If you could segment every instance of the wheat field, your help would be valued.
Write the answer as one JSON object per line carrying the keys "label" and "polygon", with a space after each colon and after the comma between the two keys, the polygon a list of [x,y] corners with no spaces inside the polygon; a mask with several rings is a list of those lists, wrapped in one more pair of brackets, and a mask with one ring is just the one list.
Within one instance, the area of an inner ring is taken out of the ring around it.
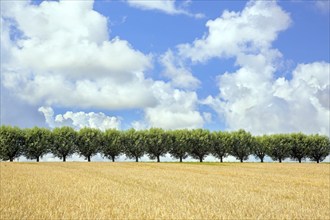
{"label": "wheat field", "polygon": [[98,163],[73,162],[61,163],[15,163],[1,162],[1,219],[157,219],[326,219],[330,219],[330,164],[260,163],[149,163],[131,163],[127,162],[115,163],[102,162]]}

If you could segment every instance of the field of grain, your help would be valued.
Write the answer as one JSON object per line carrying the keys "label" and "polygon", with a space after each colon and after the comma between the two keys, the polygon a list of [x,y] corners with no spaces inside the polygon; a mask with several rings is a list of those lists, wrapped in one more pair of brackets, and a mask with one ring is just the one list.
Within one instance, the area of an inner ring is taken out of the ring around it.
{"label": "field of grain", "polygon": [[87,163],[83,162],[59,163],[15,163],[1,162],[1,219],[156,219],[245,219],[249,218],[258,219],[329,219],[330,213],[330,164],[260,163],[181,163],[130,163],[126,162],[118,163]]}

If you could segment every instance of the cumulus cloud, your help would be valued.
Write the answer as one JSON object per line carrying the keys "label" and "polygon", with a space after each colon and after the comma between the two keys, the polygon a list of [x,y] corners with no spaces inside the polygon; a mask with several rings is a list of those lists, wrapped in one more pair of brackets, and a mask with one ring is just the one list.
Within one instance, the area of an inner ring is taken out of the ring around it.
{"label": "cumulus cloud", "polygon": [[192,89],[196,88],[200,85],[200,81],[192,75],[192,73],[184,66],[183,61],[179,59],[175,56],[171,50],[168,50],[167,52],[160,57],[160,62],[165,68],[163,75],[164,75],[170,79],[173,85],[179,88],[183,88]]}
{"label": "cumulus cloud", "polygon": [[145,108],[145,118],[148,124],[152,127],[160,127],[166,129],[195,128],[202,127],[205,121],[201,113],[197,109],[198,100],[196,92],[190,92],[177,89],[172,89],[170,85],[159,81],[153,85],[153,90],[155,97],[159,100],[159,104],[152,108]]}
{"label": "cumulus cloud", "polygon": [[[202,18],[205,16],[201,13],[193,14],[189,12],[183,8],[178,8],[175,4],[175,0],[155,0],[149,1],[131,0],[127,0],[127,3],[131,6],[145,10],[156,10],[172,15],[181,14],[195,17],[196,18]],[[188,5],[189,3],[188,1],[184,1],[182,5],[184,7]]]}
{"label": "cumulus cloud", "polygon": [[[144,121],[136,122],[135,126],[154,126],[167,128],[184,127],[199,127],[203,125],[203,118],[197,110],[196,104],[198,100],[196,94],[182,90],[182,88],[196,87],[199,83],[184,66],[173,61],[173,57],[169,53],[163,60],[167,68],[166,75],[174,81],[167,83],[147,78],[144,73],[152,67],[152,56],[134,49],[128,42],[117,37],[110,37],[107,18],[93,9],[93,1],[67,1],[63,0],[58,2],[43,2],[39,5],[33,5],[26,1],[3,2],[1,10],[1,20],[3,28],[1,41],[3,57],[2,64],[2,85],[13,94],[32,105],[39,106],[50,106],[72,108],[127,109],[139,108],[144,110],[145,116]],[[121,121],[116,118],[110,118],[101,113],[67,112],[62,115],[55,115],[51,108],[43,107],[39,109],[44,115],[47,123],[50,127],[65,125],[73,126],[78,129],[85,126],[102,128],[119,127]],[[178,106],[182,104],[186,107],[178,111]],[[186,102],[186,98],[191,100]]]}
{"label": "cumulus cloud", "polygon": [[[255,73],[249,72],[243,68],[234,73],[219,76],[219,85],[220,93],[218,97],[213,97],[209,96],[204,102],[214,108],[225,120],[229,129],[236,130],[240,128],[246,129],[256,134],[290,132],[320,133],[328,135],[330,133],[328,120],[330,116],[329,105],[329,71],[330,67],[329,63],[319,62],[309,64],[301,64],[294,70],[292,79],[279,78],[275,80],[258,78]],[[249,74],[253,80],[252,82],[243,78]]]}
{"label": "cumulus cloud", "polygon": [[46,1],[38,5],[32,5],[24,1],[2,2],[1,19],[3,27],[1,45],[4,45],[2,65],[2,84],[22,99],[32,104],[51,105],[70,107],[74,106],[83,107],[93,107],[106,109],[127,108],[135,108],[155,105],[155,99],[150,94],[148,88],[152,82],[144,77],[144,72],[152,67],[152,57],[134,49],[128,42],[117,37],[109,39],[107,23],[107,18],[93,10],[93,1],[82,1],[76,2],[68,1],[50,2]]}
{"label": "cumulus cloud", "polygon": [[291,21],[288,13],[284,12],[277,4],[275,1],[250,1],[246,6],[242,12],[224,11],[222,15],[218,18],[213,20],[209,20],[206,24],[209,32],[203,38],[197,39],[191,44],[183,44],[178,46],[180,53],[180,55],[189,58],[195,62],[204,62],[213,57],[232,57],[242,53],[250,53],[255,54],[271,47],[271,42],[275,40],[279,32],[284,30],[289,26]]}
{"label": "cumulus cloud", "polygon": [[329,63],[319,62],[298,65],[292,74],[292,79],[276,78],[276,72],[279,67],[278,63],[282,56],[277,49],[272,48],[272,44],[279,33],[289,27],[291,20],[288,14],[279,7],[275,1],[250,1],[242,12],[231,12],[225,11],[222,16],[212,21],[208,21],[209,33],[201,39],[197,39],[191,44],[179,45],[180,54],[196,62],[205,62],[209,59],[216,57],[222,58],[235,57],[238,70],[234,72],[226,72],[219,75],[217,79],[219,88],[219,95],[215,97],[210,96],[201,102],[210,106],[225,120],[228,129],[233,130],[244,128],[256,134],[300,131],[308,133],[317,133],[329,134],[329,108]]}
{"label": "cumulus cloud", "polygon": [[67,111],[67,113],[54,115],[54,110],[50,107],[45,107],[43,106],[38,109],[44,116],[47,124],[50,128],[65,126],[69,126],[74,128],[79,129],[87,127],[99,129],[103,131],[109,129],[115,128],[116,129],[120,129],[121,122],[118,117],[108,116],[101,112],[100,113],[88,112],[89,113],[81,112],[77,112]]}

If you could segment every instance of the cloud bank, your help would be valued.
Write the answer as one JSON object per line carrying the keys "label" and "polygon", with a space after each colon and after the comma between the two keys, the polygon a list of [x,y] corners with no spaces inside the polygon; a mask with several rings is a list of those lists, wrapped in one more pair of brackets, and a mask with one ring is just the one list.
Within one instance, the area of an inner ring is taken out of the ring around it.
{"label": "cloud bank", "polygon": [[121,122],[118,117],[112,117],[108,116],[101,112],[100,113],[88,112],[90,113],[80,112],[75,112],[69,111],[63,114],[54,115],[54,110],[50,107],[41,107],[37,110],[43,114],[47,124],[52,128],[56,127],[69,126],[74,128],[78,130],[86,127],[93,128],[97,128],[103,131],[110,129],[120,129]]}
{"label": "cloud bank", "polygon": [[278,50],[272,47],[272,43],[277,39],[279,33],[285,30],[290,26],[291,20],[289,14],[282,10],[275,1],[250,1],[242,12],[236,12],[224,11],[220,17],[207,22],[208,34],[190,44],[183,44],[178,46],[179,54],[196,63],[204,63],[213,58],[235,58],[238,70],[234,72],[227,72],[219,74],[217,78],[219,89],[219,95],[215,97],[209,96],[202,102],[210,106],[224,119],[229,130],[234,130],[243,128],[257,134],[269,133],[292,132],[320,133],[329,135],[329,107],[329,63],[323,62],[317,62],[306,64],[299,64],[292,73],[292,79],[280,78],[275,77],[282,55]]}
{"label": "cloud bank", "polygon": [[[145,72],[152,70],[154,60],[151,54],[145,54],[133,48],[128,41],[121,39],[117,36],[111,37],[107,18],[93,9],[93,1],[61,1],[57,2],[44,1],[39,5],[33,5],[25,1],[3,2],[1,10],[1,20],[3,28],[1,41],[2,49],[2,85],[14,95],[23,101],[35,106],[54,106],[58,108],[72,108],[85,110],[89,108],[110,110],[131,109],[141,109],[145,110],[145,116],[140,123],[149,123],[153,126],[172,128],[187,126],[198,127],[203,126],[201,115],[196,109],[197,97],[191,100],[189,105],[178,113],[176,107],[181,100],[176,97],[177,92],[184,96],[191,96],[189,91],[174,89],[176,85],[172,82],[167,83],[146,77]],[[62,116],[64,124],[68,123],[80,127],[80,121],[76,123],[77,114],[67,113]],[[187,83],[180,81],[180,85],[184,83],[183,87],[194,86],[199,82],[189,73],[183,72],[183,77],[191,80]],[[164,125],[164,118],[154,115],[155,111],[166,112],[168,124]],[[54,120],[48,119],[48,124],[61,123],[59,114]],[[82,118],[97,117],[91,113],[80,112]],[[114,121],[109,124],[116,126],[118,122]],[[192,118],[186,118],[187,114],[192,114]],[[39,109],[47,116],[45,109]],[[74,122],[67,122],[70,118]],[[106,118],[103,114],[100,118]],[[87,126],[86,122],[81,125]]]}
{"label": "cloud bank", "polygon": [[[242,128],[257,134],[300,131],[308,133],[320,133],[329,135],[329,89],[329,62],[317,60],[307,63],[299,63],[288,77],[279,77],[281,63],[285,59],[281,52],[273,46],[280,33],[288,29],[292,23],[290,15],[280,7],[276,1],[249,1],[242,11],[224,11],[219,17],[206,22],[207,33],[192,42],[183,43],[173,48],[168,48],[162,55],[146,54],[136,49],[126,40],[111,35],[108,18],[93,9],[93,1],[63,1],[46,1],[36,6],[27,1],[5,1],[1,3],[1,65],[2,87],[14,97],[16,102],[29,103],[25,106],[47,106],[38,109],[44,114],[47,124],[51,127],[66,125],[72,126],[78,129],[82,127],[120,128],[122,118],[108,116],[103,113],[88,112],[88,108],[104,110],[141,109],[144,113],[143,117],[133,122],[132,126],[138,128],[159,127],[170,129],[203,127],[214,118],[210,113],[200,110],[201,104],[212,108],[226,124],[226,129],[231,130]],[[234,58],[236,70],[220,72],[215,80],[219,90],[218,94],[199,100],[198,89],[203,83],[193,73],[194,65],[206,65],[213,59],[227,59]],[[173,1],[127,1],[131,6],[152,10],[160,10],[168,14],[190,14],[186,9],[181,8]],[[169,81],[152,79],[149,74],[157,64],[164,68],[159,72]],[[1,106],[1,112],[10,112],[11,106]],[[65,108],[64,114],[56,114],[53,109]],[[71,112],[70,108],[79,109],[79,112]]]}

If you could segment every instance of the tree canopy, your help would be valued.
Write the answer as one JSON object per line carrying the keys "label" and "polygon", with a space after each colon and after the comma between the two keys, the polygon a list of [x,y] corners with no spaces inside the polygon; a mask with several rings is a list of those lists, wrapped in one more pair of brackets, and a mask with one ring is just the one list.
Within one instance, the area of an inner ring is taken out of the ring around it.
{"label": "tree canopy", "polygon": [[137,130],[131,129],[123,131],[112,129],[104,131],[94,128],[86,128],[76,131],[70,127],[55,128],[52,130],[37,127],[25,129],[21,129],[17,127],[5,126],[0,126],[0,159],[12,161],[20,156],[24,156],[28,159],[34,159],[38,162],[43,155],[50,153],[64,161],[73,154],[78,154],[84,157],[90,162],[92,157],[98,153],[114,161],[123,153],[127,158],[134,159],[137,163],[142,156],[148,155],[150,159],[155,159],[160,163],[160,158],[168,153],[181,162],[189,156],[202,162],[210,154],[217,158],[222,162],[229,155],[233,156],[241,162],[248,159],[252,154],[262,162],[266,156],[271,157],[274,161],[278,160],[280,163],[287,158],[301,162],[307,158],[318,163],[324,160],[330,154],[330,142],[329,137],[317,134],[309,135],[301,133],[281,134],[277,134],[258,136],[254,136],[242,129],[237,131],[226,132],[222,131],[215,131],[211,132],[206,129],[197,129],[189,130],[185,129],[175,130],[165,130],[158,128],[153,128],[146,130]]}

